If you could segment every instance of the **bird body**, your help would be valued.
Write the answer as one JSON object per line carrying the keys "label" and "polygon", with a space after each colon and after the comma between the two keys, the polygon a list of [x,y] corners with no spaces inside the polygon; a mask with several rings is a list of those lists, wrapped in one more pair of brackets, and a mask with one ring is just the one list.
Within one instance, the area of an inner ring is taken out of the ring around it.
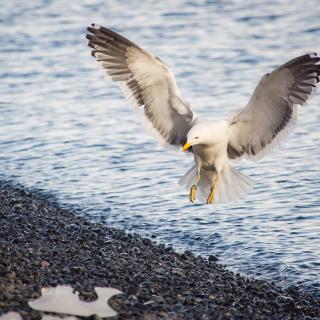
{"label": "bird body", "polygon": [[212,121],[206,120],[204,121],[199,119],[196,125],[191,128],[187,135],[187,141],[192,145],[193,143],[192,149],[197,166],[198,165],[205,170],[215,170],[220,172],[224,166],[228,161],[227,151],[228,139],[228,123],[225,121]]}
{"label": "bird body", "polygon": [[[252,186],[252,182],[249,178],[242,174],[236,174],[237,170],[231,167],[231,165],[227,150],[228,146],[230,131],[230,124],[226,121],[221,121],[203,120],[198,118],[196,122],[187,134],[187,147],[191,146],[194,156],[195,164],[180,181],[180,184],[189,189],[195,186],[193,189],[198,187],[198,197],[202,202],[207,201],[214,186],[216,185],[215,194],[213,199],[215,203],[220,203],[236,201],[240,197],[249,192]],[[190,201],[193,202],[196,195],[195,191],[193,196],[190,192]],[[220,182],[216,184],[217,177],[220,177]]]}
{"label": "bird body", "polygon": [[124,37],[109,29],[93,24],[88,30],[87,38],[93,55],[112,80],[120,82],[125,96],[136,108],[143,108],[143,115],[146,123],[153,133],[163,144],[175,147],[182,147],[183,151],[192,151],[195,162],[194,166],[181,178],[179,183],[190,190],[189,198],[192,203],[197,197],[200,201],[210,203],[227,203],[237,201],[248,193],[252,187],[252,180],[231,166],[231,161],[245,157],[252,160],[261,158],[287,136],[297,119],[297,106],[304,104],[310,97],[320,80],[320,59],[316,53],[306,54],[291,60],[263,76],[254,91],[248,103],[244,108],[230,116],[227,121],[210,121],[197,116],[191,109],[190,105],[184,101],[173,75],[167,65],[161,60]]}

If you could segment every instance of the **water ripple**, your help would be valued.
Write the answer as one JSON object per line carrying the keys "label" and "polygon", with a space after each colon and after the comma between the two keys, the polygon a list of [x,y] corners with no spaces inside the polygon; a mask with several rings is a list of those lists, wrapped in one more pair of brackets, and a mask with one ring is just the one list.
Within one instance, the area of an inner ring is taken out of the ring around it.
{"label": "water ripple", "polygon": [[117,85],[106,80],[91,57],[84,37],[86,26],[92,22],[108,25],[125,34],[166,61],[172,69],[183,94],[197,112],[213,118],[225,118],[228,113],[245,105],[259,78],[278,64],[303,53],[319,50],[320,23],[317,0],[305,0],[302,11],[300,1],[240,1],[224,2],[206,1],[196,2],[183,0],[167,2],[155,1],[108,1],[108,5],[102,0],[60,1],[18,1],[3,0],[1,4],[0,91],[1,95],[0,142],[0,178],[13,179],[25,185],[43,190],[57,199],[64,205],[87,213],[91,219],[149,236],[173,245],[179,250],[191,249],[205,255],[216,255],[235,270],[280,282],[286,285],[297,284],[303,285],[311,292],[320,294],[319,274],[320,270],[320,177],[319,94],[305,108],[301,108],[299,124],[289,140],[276,151],[258,163],[241,162],[236,166],[255,180],[255,189],[246,199],[236,204],[217,207],[188,203],[187,193],[179,188],[176,181],[190,167],[191,159],[181,154],[164,151],[142,128],[139,117],[133,113],[122,97]]}

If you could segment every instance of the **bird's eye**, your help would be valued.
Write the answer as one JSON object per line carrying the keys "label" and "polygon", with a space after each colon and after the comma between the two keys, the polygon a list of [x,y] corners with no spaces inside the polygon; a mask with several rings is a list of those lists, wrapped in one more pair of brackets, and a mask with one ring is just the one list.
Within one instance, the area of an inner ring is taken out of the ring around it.
{"label": "bird's eye", "polygon": [[200,138],[198,137],[198,136],[194,138],[196,139]]}

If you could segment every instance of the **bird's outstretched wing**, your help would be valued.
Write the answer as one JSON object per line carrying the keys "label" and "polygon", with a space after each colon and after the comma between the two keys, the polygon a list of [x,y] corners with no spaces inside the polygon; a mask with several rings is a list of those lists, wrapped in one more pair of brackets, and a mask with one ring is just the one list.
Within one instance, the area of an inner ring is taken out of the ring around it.
{"label": "bird's outstretched wing", "polygon": [[264,75],[255,89],[252,96],[244,109],[229,120],[230,137],[228,147],[228,154],[229,158],[234,159],[244,155],[252,159],[259,159],[270,150],[286,136],[296,120],[297,116],[297,105],[301,105],[305,103],[311,95],[320,79],[320,59],[315,52],[298,57],[282,65],[269,74]]}
{"label": "bird's outstretched wing", "polygon": [[161,141],[171,145],[178,146],[183,145],[186,141],[186,135],[192,125],[195,115],[191,110],[188,104],[183,101],[173,76],[168,67],[159,59],[129,40],[113,31],[92,23],[92,27],[88,27],[87,39],[89,40],[89,46],[93,49],[92,54],[97,60],[112,80],[121,82],[124,93],[127,99],[137,107],[143,106],[145,117],[158,137],[162,138]]}

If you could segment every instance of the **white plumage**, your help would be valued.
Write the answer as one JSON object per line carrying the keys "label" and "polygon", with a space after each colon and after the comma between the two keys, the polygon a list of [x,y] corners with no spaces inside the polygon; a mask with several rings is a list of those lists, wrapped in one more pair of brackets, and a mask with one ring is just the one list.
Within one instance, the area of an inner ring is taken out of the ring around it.
{"label": "white plumage", "polygon": [[190,200],[194,202],[196,195],[200,201],[210,203],[225,203],[237,201],[248,193],[253,185],[251,179],[241,173],[230,165],[230,161],[244,156],[253,160],[261,158],[277,144],[285,138],[297,119],[297,105],[303,105],[313,92],[320,80],[320,59],[316,53],[306,54],[289,61],[273,71],[263,76],[248,103],[241,111],[230,117],[229,121],[214,121],[204,120],[197,116],[183,99],[172,74],[168,67],[161,60],[122,36],[106,28],[93,24],[88,30],[89,45],[92,49],[92,53],[112,80],[120,82],[125,96],[136,108],[143,107],[143,113],[147,124],[161,141],[169,145],[182,148],[193,152],[195,161],[195,165],[181,178],[180,184],[190,189]]}

